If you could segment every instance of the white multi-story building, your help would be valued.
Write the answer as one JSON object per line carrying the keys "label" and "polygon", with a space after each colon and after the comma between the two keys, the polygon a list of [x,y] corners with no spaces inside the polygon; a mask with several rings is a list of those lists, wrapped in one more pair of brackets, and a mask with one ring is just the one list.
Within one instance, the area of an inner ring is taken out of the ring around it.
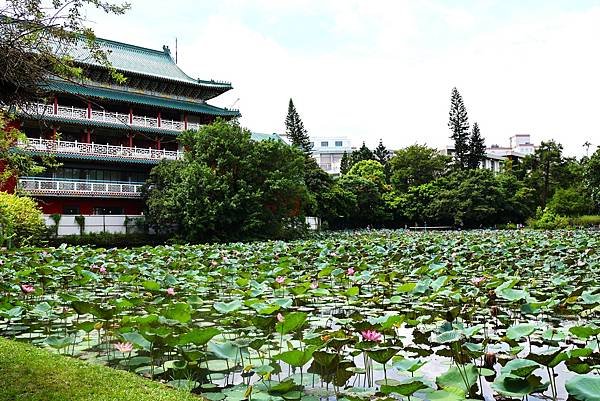
{"label": "white multi-story building", "polygon": [[521,159],[528,155],[532,155],[538,147],[531,143],[531,136],[528,134],[517,134],[510,137],[510,143],[508,147],[503,147],[496,144],[492,145],[486,149],[486,152],[492,154],[512,159]]}
{"label": "white multi-story building", "polygon": [[[489,169],[495,172],[500,172],[504,163],[508,160],[518,160],[522,159],[526,156],[534,153],[537,147],[531,143],[531,139],[529,134],[518,134],[510,137],[510,143],[508,147],[503,147],[496,144],[486,148],[486,157],[481,163],[481,168]],[[448,146],[440,150],[441,153],[446,155],[453,156],[454,154],[454,146]]]}
{"label": "white multi-story building", "polygon": [[311,144],[313,148],[312,154],[321,168],[330,174],[336,175],[340,173],[340,166],[342,157],[345,151],[348,155],[355,149],[351,145],[350,139],[344,136],[323,136],[321,137],[311,137]]}

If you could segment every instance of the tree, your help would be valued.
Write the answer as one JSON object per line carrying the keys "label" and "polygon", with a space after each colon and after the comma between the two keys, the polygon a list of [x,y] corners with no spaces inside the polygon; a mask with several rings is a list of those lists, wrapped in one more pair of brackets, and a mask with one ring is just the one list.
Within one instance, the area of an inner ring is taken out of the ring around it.
{"label": "tree", "polygon": [[125,78],[116,72],[109,62],[106,54],[96,43],[93,31],[85,25],[84,10],[89,7],[99,9],[107,13],[122,14],[129,8],[128,4],[114,4],[110,1],[94,0],[54,0],[50,2],[43,2],[35,0],[6,0],[0,7],[0,72],[0,105],[9,106],[18,105],[44,97],[43,84],[51,77],[70,78],[81,77],[84,71],[75,65],[72,55],[72,48],[76,46],[85,48],[92,59],[108,68],[116,80],[121,81]]}
{"label": "tree", "polygon": [[340,175],[343,175],[347,173],[350,169],[350,156],[346,153],[348,152],[344,151],[340,164]]}
{"label": "tree", "polygon": [[381,138],[378,145],[373,152],[374,159],[380,163],[381,165],[385,166],[390,158],[390,152],[383,144]]}
{"label": "tree", "polygon": [[348,173],[348,175],[352,175],[367,179],[373,182],[383,191],[387,190],[384,169],[383,165],[379,162],[374,160],[362,160],[353,166]]}
{"label": "tree", "polygon": [[287,136],[290,140],[292,145],[300,149],[309,157],[312,153],[312,147],[309,136],[291,98],[289,99],[288,111],[285,123]]}
{"label": "tree", "polygon": [[467,167],[470,169],[475,169],[479,168],[481,162],[485,160],[486,152],[486,148],[484,139],[481,135],[479,126],[476,121],[473,126],[471,135],[469,139],[468,150],[469,148]]}
{"label": "tree", "polygon": [[597,208],[600,208],[600,146],[589,159],[585,166],[585,185],[595,203]]}
{"label": "tree", "polygon": [[[526,185],[536,190],[538,197],[538,205],[544,208],[556,189],[569,187],[576,180],[577,170],[576,166],[570,166],[575,160],[564,158],[562,154],[562,145],[552,140],[546,142],[542,142],[534,154],[526,157],[523,161],[521,169],[527,172],[524,177]],[[583,183],[583,177],[579,177],[578,181]]]}
{"label": "tree", "polygon": [[373,153],[366,145],[364,141],[359,149],[352,152],[351,157],[352,166],[357,163],[364,160],[374,160],[375,158]]}
{"label": "tree", "polygon": [[332,177],[320,167],[314,158],[310,157],[305,159],[304,179],[310,198],[306,208],[307,215],[312,216],[323,217],[328,209],[329,207],[326,203],[331,199],[328,195],[332,188],[334,183]]}
{"label": "tree", "polygon": [[454,141],[454,155],[456,163],[459,168],[466,168],[468,165],[469,143],[469,126],[467,111],[463,101],[462,97],[456,87],[452,89],[451,102],[448,125],[451,131],[451,137]]}
{"label": "tree", "polygon": [[580,216],[592,212],[593,208],[593,200],[583,191],[579,188],[571,187],[569,188],[560,188],[555,191],[552,197],[547,204],[547,208],[552,212],[560,216]]}
{"label": "tree", "polygon": [[442,155],[435,149],[422,145],[415,144],[403,149],[397,150],[394,155],[390,160],[391,170],[391,183],[395,191],[406,192],[411,186],[418,186],[432,181],[442,176],[448,170],[448,166],[451,159],[450,157]]}
{"label": "tree", "polygon": [[180,141],[187,150],[182,161],[163,161],[152,171],[143,191],[143,197],[146,201],[148,222],[154,227],[178,226],[179,234],[189,241],[224,240],[236,240],[260,238],[286,238],[294,233],[297,228],[303,226],[302,211],[307,201],[308,196],[303,174],[306,158],[299,150],[280,141],[252,141],[248,130],[243,129],[234,123],[218,120],[212,124],[203,127],[198,131],[186,131],[181,136]]}

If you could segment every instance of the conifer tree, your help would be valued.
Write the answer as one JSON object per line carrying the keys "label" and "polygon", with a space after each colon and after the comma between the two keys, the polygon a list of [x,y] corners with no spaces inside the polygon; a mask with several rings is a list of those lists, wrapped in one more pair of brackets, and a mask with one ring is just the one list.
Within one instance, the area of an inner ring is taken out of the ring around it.
{"label": "conifer tree", "polygon": [[344,151],[340,164],[340,175],[343,175],[347,173],[350,169],[349,164],[350,162],[349,157],[346,151]]}
{"label": "conifer tree", "polygon": [[484,139],[481,135],[480,129],[476,121],[473,126],[471,135],[469,140],[468,167],[470,169],[475,169],[479,168],[480,163],[485,159],[486,149]]}
{"label": "conifer tree", "polygon": [[373,152],[373,153],[375,160],[385,166],[387,163],[390,157],[390,153],[388,149],[383,145],[382,140],[381,138],[378,145],[379,146],[377,146]]}
{"label": "conifer tree", "polygon": [[291,98],[290,97],[287,116],[285,121],[286,131],[286,135],[290,140],[292,145],[299,148],[308,156],[310,156],[312,152],[312,147],[309,136]]}
{"label": "conifer tree", "polygon": [[469,143],[469,125],[467,112],[462,97],[455,86],[452,91],[451,98],[451,104],[448,124],[451,131],[451,137],[454,141],[455,152],[454,159],[459,168],[464,168],[468,167]]}
{"label": "conifer tree", "polygon": [[355,164],[359,162],[359,161],[368,160],[374,160],[374,155],[372,151],[367,147],[364,141],[363,141],[362,145],[359,149],[352,152],[351,157],[351,165],[348,167],[350,168]]}

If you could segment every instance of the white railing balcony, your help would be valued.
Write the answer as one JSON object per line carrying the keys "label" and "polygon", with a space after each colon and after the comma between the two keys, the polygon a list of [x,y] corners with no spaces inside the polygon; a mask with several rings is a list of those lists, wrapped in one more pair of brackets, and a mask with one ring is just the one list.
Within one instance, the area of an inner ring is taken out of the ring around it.
{"label": "white railing balcony", "polygon": [[[142,116],[125,114],[116,112],[108,112],[104,110],[89,110],[85,108],[78,108],[70,106],[57,106],[55,111],[54,105],[38,103],[32,103],[22,108],[23,113],[40,116],[46,115],[62,117],[77,120],[88,120],[107,123],[122,124],[126,126],[135,127],[155,128],[160,129],[180,132],[186,130],[186,123],[183,121],[179,121]],[[188,122],[187,125],[187,130],[198,130],[201,126],[200,124]]]}
{"label": "white railing balcony", "polygon": [[112,158],[119,158],[149,160],[158,160],[165,159],[174,160],[182,158],[184,152],[178,151],[161,150],[157,149],[117,146],[105,144],[86,143],[67,141],[32,138],[28,138],[28,142],[19,142],[18,146],[24,149],[37,151],[47,153],[64,153],[81,155],[86,156],[96,156]]}
{"label": "white railing balcony", "polygon": [[61,196],[84,197],[123,198],[139,198],[141,195],[141,189],[144,183],[131,183],[121,182],[99,181],[71,180],[36,177],[24,177],[19,179],[19,188],[31,195],[36,196]]}

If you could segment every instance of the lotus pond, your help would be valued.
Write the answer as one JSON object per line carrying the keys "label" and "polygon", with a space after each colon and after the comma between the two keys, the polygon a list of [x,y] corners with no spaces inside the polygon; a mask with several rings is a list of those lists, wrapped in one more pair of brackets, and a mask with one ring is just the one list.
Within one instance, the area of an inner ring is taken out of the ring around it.
{"label": "lotus pond", "polygon": [[418,233],[399,231],[369,231],[331,234],[305,241],[112,249],[65,247],[50,249],[23,249],[0,255],[0,335],[51,349],[63,354],[122,369],[190,391],[211,400],[410,400],[453,401],[465,399],[600,400],[600,233],[578,232],[489,231]]}

